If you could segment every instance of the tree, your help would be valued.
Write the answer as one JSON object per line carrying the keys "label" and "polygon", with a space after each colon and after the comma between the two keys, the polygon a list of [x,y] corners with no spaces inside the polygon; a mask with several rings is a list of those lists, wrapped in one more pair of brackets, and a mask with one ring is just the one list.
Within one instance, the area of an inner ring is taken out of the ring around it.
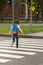
{"label": "tree", "polygon": [[0,9],[1,21],[2,19],[2,13],[5,9],[7,2],[6,0],[0,0]]}
{"label": "tree", "polygon": [[[20,9],[20,0],[17,1],[17,0],[12,0],[12,13],[13,13],[13,23],[16,23],[19,24],[19,19],[20,17],[19,16],[20,15],[20,12],[19,11],[21,11],[19,10]],[[14,11],[16,11],[14,12]],[[15,10],[14,10],[15,9]]]}
{"label": "tree", "polygon": [[41,18],[43,22],[43,0],[39,0],[40,2],[41,14]]}
{"label": "tree", "polygon": [[27,0],[27,4],[30,5],[31,4],[31,0]]}
{"label": "tree", "polygon": [[36,22],[35,20],[36,24],[38,19],[39,19],[40,9],[40,5],[39,0],[33,0],[32,3],[32,7],[34,7],[33,11],[36,12]]}
{"label": "tree", "polygon": [[4,10],[7,3],[7,1],[5,0],[0,0],[0,8],[2,8],[2,12]]}

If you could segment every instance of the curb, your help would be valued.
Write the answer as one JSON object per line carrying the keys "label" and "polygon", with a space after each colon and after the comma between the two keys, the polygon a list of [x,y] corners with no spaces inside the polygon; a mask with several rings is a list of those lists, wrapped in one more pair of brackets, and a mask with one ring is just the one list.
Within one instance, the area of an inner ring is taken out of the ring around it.
{"label": "curb", "polygon": [[[19,38],[34,38],[39,39],[43,39],[43,36],[38,36],[26,34],[19,34]],[[1,34],[0,35],[2,37],[12,37],[12,35],[10,34],[5,34],[7,33],[3,34],[5,33]]]}

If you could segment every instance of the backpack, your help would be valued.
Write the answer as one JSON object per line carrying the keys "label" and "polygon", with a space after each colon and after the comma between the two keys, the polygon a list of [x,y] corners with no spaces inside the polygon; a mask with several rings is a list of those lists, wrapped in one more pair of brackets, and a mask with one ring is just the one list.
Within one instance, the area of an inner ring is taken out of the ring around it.
{"label": "backpack", "polygon": [[18,33],[18,28],[17,24],[13,24],[11,27],[12,32],[15,33],[15,32]]}

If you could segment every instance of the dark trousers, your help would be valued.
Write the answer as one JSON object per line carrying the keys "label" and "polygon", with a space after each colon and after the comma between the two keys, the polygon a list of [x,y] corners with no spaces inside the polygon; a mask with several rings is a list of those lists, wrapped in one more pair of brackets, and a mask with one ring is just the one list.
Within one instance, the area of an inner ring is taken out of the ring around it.
{"label": "dark trousers", "polygon": [[16,38],[16,48],[18,48],[18,34],[14,34],[12,35],[13,41],[14,44],[15,40]]}

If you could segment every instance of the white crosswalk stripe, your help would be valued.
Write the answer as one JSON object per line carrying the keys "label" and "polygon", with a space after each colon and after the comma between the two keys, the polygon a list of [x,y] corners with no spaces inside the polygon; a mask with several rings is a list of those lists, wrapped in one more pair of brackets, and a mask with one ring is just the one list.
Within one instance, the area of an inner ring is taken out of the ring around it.
{"label": "white crosswalk stripe", "polygon": [[[0,59],[0,63],[5,63],[11,61],[11,59],[21,59],[28,55],[32,56],[33,55],[37,54],[37,52],[43,52],[43,44],[39,44],[39,42],[35,43],[35,41],[33,44],[33,42],[29,44],[30,43],[25,44],[27,43],[23,44],[21,41],[21,45],[19,41],[19,48],[16,48],[16,47],[15,43],[13,47],[9,46],[11,45],[11,41],[10,44],[8,44],[10,43],[6,41],[8,40],[4,40],[4,42],[0,42],[0,57],[3,57],[1,58]],[[37,45],[37,43],[38,43],[38,44]]]}
{"label": "white crosswalk stripe", "polygon": [[24,57],[25,56],[16,55],[8,54],[0,53],[0,57],[6,57],[11,58],[15,58],[19,59]]}
{"label": "white crosswalk stripe", "polygon": [[5,63],[10,61],[11,60],[5,59],[0,59],[0,63]]}
{"label": "white crosswalk stripe", "polygon": [[[20,51],[16,51],[6,50],[0,49],[0,52],[4,52],[11,53],[22,54],[29,55],[33,55],[37,53],[29,52]],[[21,47],[21,49],[22,49],[22,48]]]}

